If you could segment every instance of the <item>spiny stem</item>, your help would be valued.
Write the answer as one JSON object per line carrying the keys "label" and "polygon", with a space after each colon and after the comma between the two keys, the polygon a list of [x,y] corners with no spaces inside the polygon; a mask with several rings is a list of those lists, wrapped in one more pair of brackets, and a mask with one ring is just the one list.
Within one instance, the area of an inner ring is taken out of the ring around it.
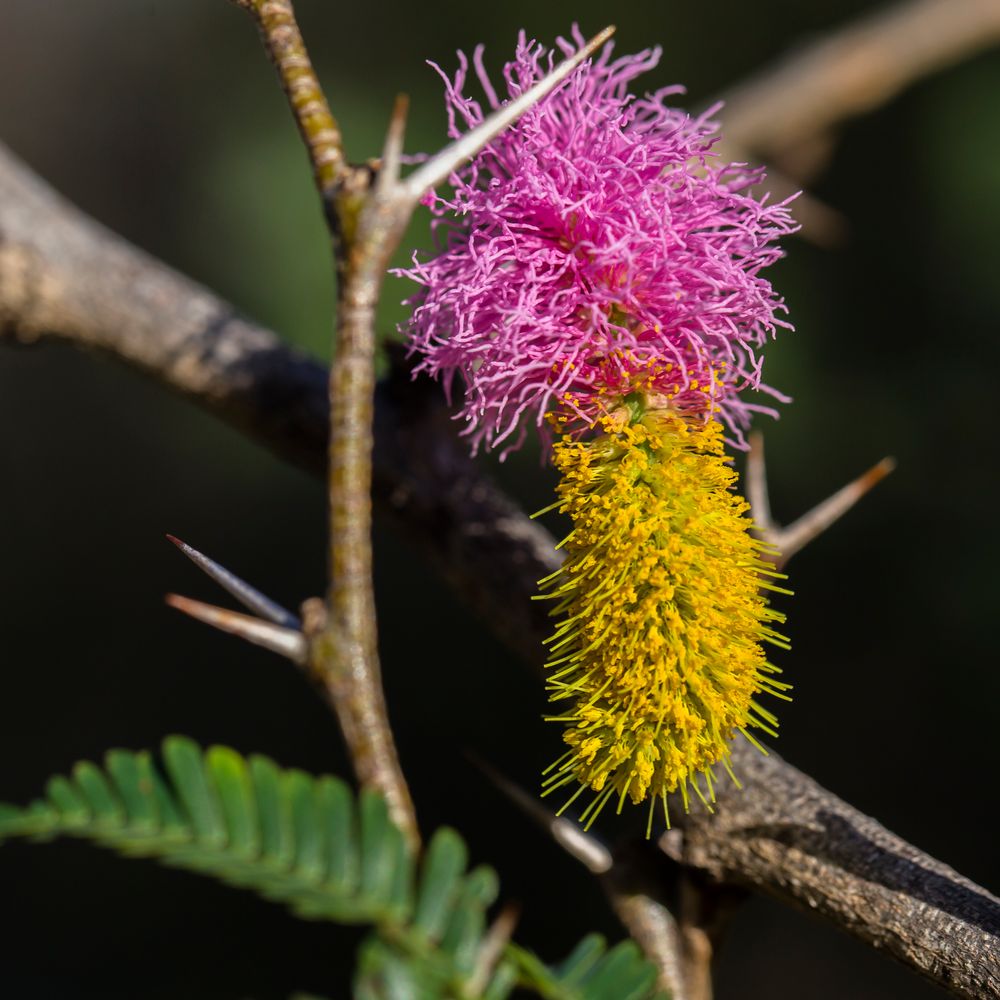
{"label": "spiny stem", "polygon": [[324,202],[338,276],[337,339],[329,383],[331,417],[329,446],[330,574],[327,602],[309,601],[303,608],[309,669],[327,692],[336,713],[359,781],[384,795],[393,821],[401,828],[414,852],[421,844],[412,801],[398,759],[386,709],[378,661],[375,610],[371,574],[371,465],[374,371],[374,314],[388,253],[365,242],[358,230],[371,178],[369,170],[349,167],[344,159],[340,133],[311,64],[289,0],[235,0],[255,16],[267,51],[273,59],[312,164],[315,183]]}
{"label": "spiny stem", "polygon": [[331,583],[328,591],[325,623],[314,632],[315,664],[334,693],[349,746],[356,739],[355,766],[385,794],[395,820],[416,843],[417,829],[408,789],[403,781],[386,716],[380,677],[371,570],[371,468],[376,306],[389,261],[420,197],[429,186],[443,179],[560,82],[611,34],[608,28],[518,100],[498,109],[475,130],[474,143],[466,135],[453,143],[406,179],[397,177],[407,103],[397,98],[385,141],[381,173],[373,183],[364,171],[347,172],[333,202],[339,236],[338,337],[330,374],[329,501]]}
{"label": "spiny stem", "polygon": [[[332,693],[360,778],[382,791],[395,821],[416,850],[420,842],[413,804],[399,763],[385,705],[377,647],[376,613],[372,577],[372,526],[371,497],[374,389],[375,313],[386,268],[412,210],[398,211],[392,202],[405,122],[406,100],[397,99],[383,153],[386,174],[374,186],[355,192],[346,190],[334,201],[343,241],[338,247],[340,280],[338,284],[337,337],[329,380],[330,422],[328,489],[330,534],[330,578],[322,633],[317,633],[315,666]],[[364,175],[354,174],[353,183]]]}
{"label": "spiny stem", "polygon": [[309,641],[309,667],[325,686],[337,712],[359,779],[383,793],[394,822],[403,830],[414,850],[420,845],[413,805],[398,761],[381,686],[371,562],[371,471],[376,307],[389,260],[421,196],[475,154],[494,137],[557,86],[613,33],[613,28],[605,29],[521,96],[495,110],[484,122],[431,158],[407,178],[398,179],[407,101],[397,98],[387,135],[379,175],[374,178],[376,167],[350,167],[344,162],[338,130],[313,72],[289,0],[235,0],[255,15],[267,48],[275,62],[311,157],[317,185],[323,198],[337,267],[337,335],[329,379],[330,421],[328,480],[330,539],[330,579],[326,603],[312,601],[303,606],[304,630]]}

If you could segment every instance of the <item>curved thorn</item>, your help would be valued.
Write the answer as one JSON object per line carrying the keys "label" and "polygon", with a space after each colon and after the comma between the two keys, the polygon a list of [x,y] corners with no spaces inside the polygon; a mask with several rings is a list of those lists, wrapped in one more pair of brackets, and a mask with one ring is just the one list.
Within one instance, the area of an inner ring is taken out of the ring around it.
{"label": "curved thorn", "polygon": [[171,534],[165,536],[198,567],[243,605],[258,615],[276,624],[292,630],[301,630],[301,622],[298,617],[269,598],[217,562]]}

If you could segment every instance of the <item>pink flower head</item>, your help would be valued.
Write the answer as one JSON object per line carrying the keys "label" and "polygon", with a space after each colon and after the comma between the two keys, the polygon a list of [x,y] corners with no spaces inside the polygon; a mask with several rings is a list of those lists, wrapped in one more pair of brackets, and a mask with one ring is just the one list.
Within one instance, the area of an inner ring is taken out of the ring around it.
{"label": "pink flower head", "polygon": [[[763,178],[760,171],[713,161],[716,126],[705,115],[694,119],[665,102],[683,89],[673,86],[638,99],[627,92],[631,80],[658,64],[659,49],[613,60],[610,44],[595,61],[588,62],[451,177],[452,197],[429,196],[441,252],[401,272],[422,285],[407,329],[412,349],[422,356],[417,369],[442,378],[450,397],[456,372],[466,389],[460,414],[474,445],[518,447],[528,422],[540,423],[547,410],[567,406],[583,419],[595,419],[609,391],[628,390],[633,373],[655,373],[656,390],[679,400],[701,399],[706,412],[719,412],[739,443],[752,411],[768,409],[740,398],[744,389],[768,389],[760,384],[761,347],[782,325],[783,303],[761,272],[781,255],[775,240],[795,229],[786,204],[770,205],[749,190]],[[515,56],[503,73],[511,98],[527,89],[553,66],[558,54],[526,40],[522,31]],[[451,137],[484,120],[482,105],[463,94],[469,62],[461,52],[455,80],[445,79]],[[482,64],[482,45],[474,51],[473,64],[490,109],[501,103]],[[571,54],[584,40],[575,27],[572,41],[557,40],[562,53]]]}

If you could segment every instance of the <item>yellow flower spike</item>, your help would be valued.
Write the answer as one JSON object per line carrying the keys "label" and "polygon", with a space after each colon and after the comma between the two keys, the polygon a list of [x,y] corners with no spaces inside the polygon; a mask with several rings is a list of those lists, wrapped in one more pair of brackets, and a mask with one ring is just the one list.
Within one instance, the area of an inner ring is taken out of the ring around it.
{"label": "yellow flower spike", "polygon": [[566,563],[540,585],[544,596],[557,601],[552,613],[562,621],[549,641],[549,698],[558,705],[569,751],[547,771],[544,795],[578,782],[570,802],[586,787],[597,794],[580,817],[589,825],[609,800],[641,802],[661,800],[668,825],[666,795],[679,790],[687,810],[689,784],[699,799],[708,803],[697,781],[704,774],[709,801],[715,798],[712,766],[720,762],[731,775],[728,744],[735,733],[753,727],[775,736],[776,717],[754,699],[762,691],[787,700],[788,685],[774,679],[778,670],[764,657],[763,641],[787,648],[787,641],[772,627],[784,617],[769,606],[761,588],[775,573],[761,557],[762,544],[749,534],[748,504],[733,490],[737,477],[724,456],[721,424],[663,409],[644,409],[648,401],[630,398],[601,421],[601,435],[585,441],[564,438],[553,445],[553,461],[561,476],[558,507],[574,524],[565,542]]}

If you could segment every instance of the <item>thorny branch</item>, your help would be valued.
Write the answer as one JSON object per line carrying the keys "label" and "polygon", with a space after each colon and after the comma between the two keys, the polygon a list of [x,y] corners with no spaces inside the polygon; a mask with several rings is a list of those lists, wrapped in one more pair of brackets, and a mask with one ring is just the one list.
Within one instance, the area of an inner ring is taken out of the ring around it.
{"label": "thorny branch", "polygon": [[[380,678],[371,559],[371,465],[375,343],[374,314],[382,278],[395,242],[372,240],[363,228],[370,170],[346,166],[339,133],[305,47],[290,0],[236,0],[255,16],[265,48],[272,58],[309,155],[330,231],[338,278],[338,294],[334,354],[329,377],[330,425],[328,454],[329,582],[326,604],[314,599],[303,606],[309,665],[328,689],[359,780],[384,795],[391,815],[415,851],[420,841],[414,806],[397,755]],[[402,129],[401,115],[396,115],[390,135]]]}
{"label": "thorny branch", "polygon": [[300,35],[290,0],[236,0],[255,15],[265,47],[274,62],[309,154],[331,235],[338,280],[336,340],[329,378],[328,478],[330,577],[326,605],[313,599],[302,606],[311,667],[327,686],[360,780],[385,795],[391,814],[415,850],[420,842],[415,813],[389,726],[379,667],[371,549],[371,507],[374,394],[375,315],[382,284],[391,257],[420,198],[560,82],[611,35],[613,28],[604,31],[523,95],[498,111],[403,180],[399,179],[407,105],[406,98],[396,99],[379,167],[350,167],[345,164],[338,131]]}
{"label": "thorny branch", "polygon": [[[29,342],[43,338],[70,343],[130,363],[301,466],[320,474],[325,465],[326,375],[321,367],[283,346],[274,334],[237,316],[229,305],[86,218],[0,149],[0,341]],[[735,768],[750,786],[745,793],[724,796],[714,817],[696,813],[663,844],[669,856],[726,883],[755,886],[784,901],[825,914],[863,940],[878,943],[905,962],[964,997],[1000,997],[1000,903],[989,894],[862,815],[773,754],[765,759],[740,741],[733,748]],[[495,487],[466,455],[436,389],[401,372],[377,391],[373,494],[379,507],[418,544],[455,587],[514,648],[536,665],[549,622],[531,596],[536,580],[556,567],[552,537]]]}
{"label": "thorny branch", "polygon": [[[328,428],[325,372],[281,345],[273,334],[240,318],[229,305],[107,232],[64,202],[0,150],[0,338],[25,342],[47,336],[100,350],[146,371],[299,464],[319,472]],[[715,816],[695,813],[661,841],[665,855],[723,885],[748,885],[817,911],[965,997],[1000,997],[1000,907],[992,896],[861,815],[774,755],[764,759],[740,743],[734,749],[735,764],[753,787],[750,795],[724,794]],[[425,549],[430,558],[519,650],[537,663],[537,639],[548,629],[528,600],[536,579],[555,564],[550,537],[478,473],[455,443],[438,396],[401,376],[376,390],[374,497]],[[761,122],[740,125],[740,90],[729,98],[726,131],[750,151],[790,150],[813,140],[788,128],[789,142],[773,143],[764,130],[787,113],[780,100],[822,111],[808,114],[825,129],[891,95],[911,79],[998,37],[995,0],[918,0],[859,25],[853,41],[883,39],[923,23],[923,40],[908,50],[884,44],[871,64],[834,42],[852,37],[853,28],[810,50],[769,77],[782,81],[768,94],[767,77],[754,82],[756,107],[772,102]],[[310,144],[318,186],[324,193],[343,166],[336,136],[321,124],[323,107],[294,101],[309,89],[299,83],[288,92],[308,145],[310,124],[335,155],[318,157]],[[867,104],[847,97],[864,92],[863,77],[841,72],[851,66],[884,83]],[[277,15],[288,3],[238,2]],[[285,67],[300,69],[295,57]],[[678,947],[664,961],[676,960]]]}

